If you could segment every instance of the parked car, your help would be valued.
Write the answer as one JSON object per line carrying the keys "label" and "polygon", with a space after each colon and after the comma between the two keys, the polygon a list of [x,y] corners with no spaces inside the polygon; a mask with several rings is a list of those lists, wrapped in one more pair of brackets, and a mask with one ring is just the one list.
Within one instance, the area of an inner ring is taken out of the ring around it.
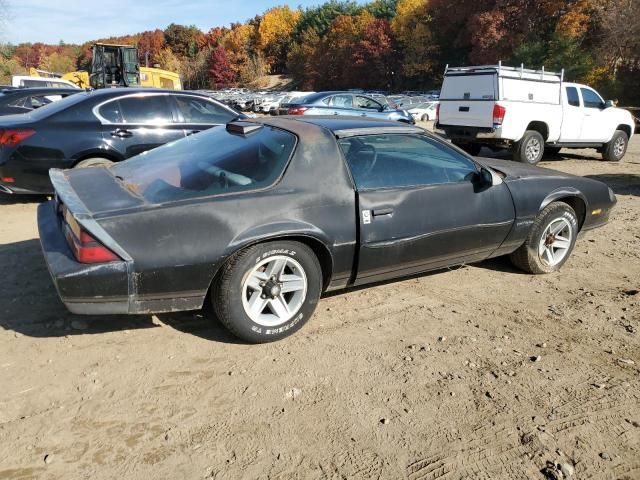
{"label": "parked car", "polygon": [[14,75],[12,78],[12,86],[18,88],[60,88],[79,89],[81,88],[69,81],[60,78],[36,77],[20,75]]}
{"label": "parked car", "polygon": [[66,88],[61,89],[55,88],[22,88],[3,91],[0,94],[0,116],[16,114],[27,113],[35,109],[79,92],[82,90]]}
{"label": "parked car", "polygon": [[350,92],[319,92],[302,98],[298,101],[291,102],[288,111],[288,115],[332,115],[361,116],[374,118],[384,120],[393,120],[411,124],[415,123],[414,119],[407,111],[403,110],[391,109],[388,105],[384,105],[370,97],[360,94],[354,94]]}
{"label": "parked car", "polygon": [[438,102],[428,102],[424,103],[421,103],[411,107],[408,111],[413,116],[416,121],[429,121],[435,119],[437,106]]}
{"label": "parked car", "polygon": [[288,115],[288,110],[292,105],[300,102],[302,98],[303,98],[316,92],[304,92],[298,91],[296,92],[288,92],[285,97],[281,102],[277,111],[277,115]]}
{"label": "parked car", "polygon": [[541,160],[544,152],[556,153],[562,148],[595,148],[602,153],[604,160],[619,161],[625,155],[628,143],[634,132],[633,118],[628,111],[615,107],[612,101],[605,102],[595,90],[585,85],[565,82],[562,73],[507,67],[500,64],[495,66],[447,68],[442,87],[437,128],[455,143],[476,156],[483,145],[511,149],[514,160],[534,165]]}
{"label": "parked car", "polygon": [[556,272],[569,258],[579,233],[605,224],[617,199],[609,187],[595,180],[501,160],[474,159],[446,141],[415,127],[397,122],[345,117],[265,117],[251,121],[234,122],[156,149],[111,167],[80,170],[51,170],[56,200],[39,205],[38,224],[43,252],[60,297],[71,312],[81,314],[136,314],[198,309],[210,301],[220,321],[237,336],[252,343],[277,340],[296,332],[310,319],[323,291],[367,284],[444,267],[510,254],[515,266],[533,274]]}
{"label": "parked car", "polygon": [[153,89],[138,89],[128,88],[83,91],[25,114],[0,117],[0,191],[7,193],[52,193],[52,188],[48,174],[49,168],[75,168],[109,164],[123,160],[166,143],[218,125],[223,125],[233,119],[244,116],[205,95],[181,91]]}

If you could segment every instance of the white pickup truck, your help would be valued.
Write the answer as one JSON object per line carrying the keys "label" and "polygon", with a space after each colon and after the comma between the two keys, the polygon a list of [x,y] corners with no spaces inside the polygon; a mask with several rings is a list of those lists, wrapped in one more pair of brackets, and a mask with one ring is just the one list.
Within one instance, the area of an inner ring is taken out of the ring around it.
{"label": "white pickup truck", "polygon": [[514,160],[534,165],[541,160],[544,152],[555,154],[562,148],[597,148],[605,160],[616,161],[622,160],[635,127],[634,120],[630,112],[615,107],[612,101],[605,102],[597,92],[588,86],[564,82],[564,72],[560,73],[494,65],[446,69],[442,87],[435,131],[443,134],[454,143],[473,155],[477,155],[482,146],[511,149]]}

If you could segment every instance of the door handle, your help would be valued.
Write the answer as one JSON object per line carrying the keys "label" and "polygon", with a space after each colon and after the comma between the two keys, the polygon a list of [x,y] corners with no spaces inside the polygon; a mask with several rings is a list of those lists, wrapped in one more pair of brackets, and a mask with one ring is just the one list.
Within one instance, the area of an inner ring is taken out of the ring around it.
{"label": "door handle", "polygon": [[187,136],[193,135],[202,132],[199,130],[192,130],[186,133]]}
{"label": "door handle", "polygon": [[374,209],[373,212],[373,216],[381,216],[390,215],[394,212],[393,208],[381,208],[379,209]]}
{"label": "door handle", "polygon": [[124,129],[117,129],[111,132],[111,136],[121,138],[128,138],[133,136],[133,134],[131,131]]}

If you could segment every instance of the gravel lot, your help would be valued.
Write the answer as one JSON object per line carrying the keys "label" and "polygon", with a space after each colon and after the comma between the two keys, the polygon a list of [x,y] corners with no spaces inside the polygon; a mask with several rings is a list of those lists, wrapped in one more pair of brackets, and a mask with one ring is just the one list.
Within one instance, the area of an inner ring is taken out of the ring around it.
{"label": "gravel lot", "polygon": [[558,464],[575,478],[640,479],[640,137],[636,137],[623,163],[601,162],[594,151],[574,151],[543,162],[542,166],[599,179],[611,185],[620,200],[609,225],[579,238],[573,257],[559,274],[532,277],[514,270],[507,261],[500,259],[329,296],[322,300],[313,319],[297,336],[275,344],[254,346],[237,343],[223,328],[200,313],[129,317],[82,317],[69,315],[57,297],[39,250],[35,217],[38,198],[0,197],[0,479],[139,479],[258,478],[395,479],[542,478],[547,462]]}

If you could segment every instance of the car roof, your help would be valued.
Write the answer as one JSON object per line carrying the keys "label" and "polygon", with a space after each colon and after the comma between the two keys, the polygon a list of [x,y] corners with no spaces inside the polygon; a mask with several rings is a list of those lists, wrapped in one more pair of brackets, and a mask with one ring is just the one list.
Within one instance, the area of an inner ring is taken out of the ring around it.
{"label": "car roof", "polygon": [[331,131],[335,136],[340,138],[359,135],[372,134],[405,133],[417,133],[424,134],[426,130],[401,122],[359,117],[341,116],[337,118],[333,116],[284,116],[271,118],[249,119],[252,121],[269,125],[291,131],[294,133],[300,133],[305,127],[314,126]]}

